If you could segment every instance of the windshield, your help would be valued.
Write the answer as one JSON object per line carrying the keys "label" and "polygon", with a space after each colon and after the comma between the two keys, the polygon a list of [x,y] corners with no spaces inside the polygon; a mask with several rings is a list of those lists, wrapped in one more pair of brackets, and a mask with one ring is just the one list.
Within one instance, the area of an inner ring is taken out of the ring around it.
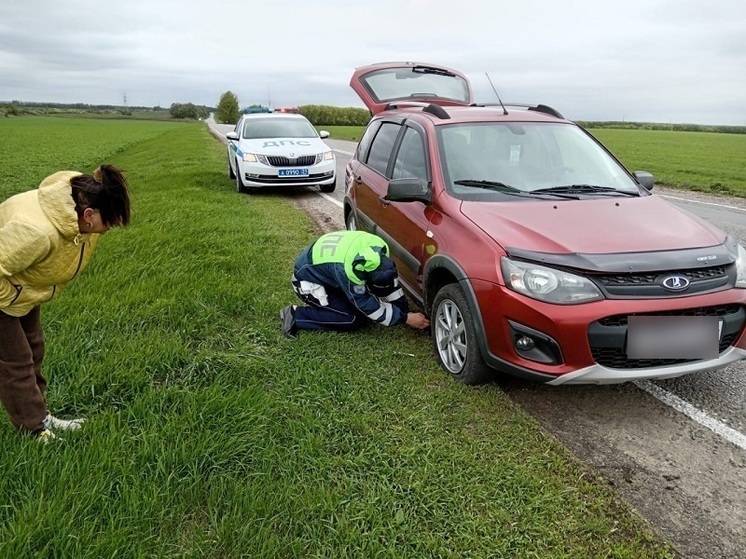
{"label": "windshield", "polygon": [[273,118],[251,118],[246,120],[243,127],[243,138],[248,139],[289,138],[317,138],[318,134],[311,124],[307,120],[298,118]]}
{"label": "windshield", "polygon": [[415,67],[413,68],[400,68],[380,70],[364,75],[362,81],[377,101],[388,101],[409,98],[413,99],[438,97],[465,103],[469,101],[469,90],[468,85],[464,79],[444,71],[437,72],[431,71],[424,67]]}
{"label": "windshield", "polygon": [[599,145],[576,125],[562,123],[477,123],[438,126],[439,136],[444,163],[444,171],[449,191],[460,199],[487,200],[506,200],[505,188],[492,190],[476,185],[455,184],[456,182],[485,181],[500,183],[527,192],[548,188],[576,185],[592,185],[638,194],[639,190],[636,184],[619,164]]}

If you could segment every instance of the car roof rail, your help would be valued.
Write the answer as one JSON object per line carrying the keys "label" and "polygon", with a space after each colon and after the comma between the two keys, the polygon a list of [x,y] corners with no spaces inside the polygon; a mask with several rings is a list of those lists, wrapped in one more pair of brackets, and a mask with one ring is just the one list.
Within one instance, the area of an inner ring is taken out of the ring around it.
{"label": "car roof rail", "polygon": [[433,115],[441,119],[450,119],[450,116],[444,108],[439,105],[425,102],[403,101],[401,102],[391,102],[386,105],[385,110],[398,109],[396,108],[421,107],[423,111]]}
{"label": "car roof rail", "polygon": [[[534,111],[541,112],[555,117],[561,119],[565,118],[560,112],[550,106],[543,104],[531,104],[523,103],[507,102],[503,105],[510,107],[519,107]],[[474,103],[470,106],[480,106],[484,107],[495,106],[502,106],[498,103],[482,103],[480,104]]]}

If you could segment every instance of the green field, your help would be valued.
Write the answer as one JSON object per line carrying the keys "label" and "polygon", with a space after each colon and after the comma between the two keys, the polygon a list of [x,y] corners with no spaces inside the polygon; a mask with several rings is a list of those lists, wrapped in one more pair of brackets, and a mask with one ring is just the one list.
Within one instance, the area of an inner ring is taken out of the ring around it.
{"label": "green field", "polygon": [[[746,134],[623,129],[590,129],[592,133],[610,149],[631,171],[646,170],[654,174],[658,183],[670,186],[746,197]],[[358,141],[364,131],[364,127],[346,126],[318,126],[331,132],[331,138]]]}
{"label": "green field", "polygon": [[32,185],[45,173],[62,168],[91,169],[104,158],[128,170],[133,194],[133,226],[105,234],[90,268],[44,311],[51,408],[64,417],[82,414],[90,418],[83,430],[47,446],[16,434],[4,418],[0,422],[0,558],[186,557],[494,557],[618,558],[668,557],[674,554],[624,504],[494,385],[473,389],[455,384],[436,366],[426,337],[404,328],[372,328],[349,335],[304,335],[292,342],[279,334],[277,311],[294,298],[289,286],[292,258],[314,235],[309,219],[282,195],[238,196],[225,175],[225,150],[201,125],[57,120],[50,122],[18,119],[0,123],[0,137],[14,145],[4,148],[0,198]]}

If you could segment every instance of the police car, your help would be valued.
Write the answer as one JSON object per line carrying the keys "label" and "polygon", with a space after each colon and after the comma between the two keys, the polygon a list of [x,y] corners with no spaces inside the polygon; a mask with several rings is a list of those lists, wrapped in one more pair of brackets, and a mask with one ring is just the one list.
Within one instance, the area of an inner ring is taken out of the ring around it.
{"label": "police car", "polygon": [[234,130],[225,135],[228,140],[227,156],[230,178],[235,180],[236,190],[241,193],[251,193],[263,187],[316,185],[323,192],[333,192],[336,185],[336,163],[333,151],[321,140],[330,134],[325,131],[318,132],[305,117],[299,114],[272,113],[268,114],[246,114],[240,118]]}

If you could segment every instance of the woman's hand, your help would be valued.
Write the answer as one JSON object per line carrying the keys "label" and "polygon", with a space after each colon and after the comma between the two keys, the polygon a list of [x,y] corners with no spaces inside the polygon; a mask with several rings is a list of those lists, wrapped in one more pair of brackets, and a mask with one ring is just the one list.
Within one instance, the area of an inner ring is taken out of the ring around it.
{"label": "woman's hand", "polygon": [[414,329],[422,330],[430,326],[430,322],[424,314],[420,313],[414,313],[411,312],[407,314],[406,325]]}

